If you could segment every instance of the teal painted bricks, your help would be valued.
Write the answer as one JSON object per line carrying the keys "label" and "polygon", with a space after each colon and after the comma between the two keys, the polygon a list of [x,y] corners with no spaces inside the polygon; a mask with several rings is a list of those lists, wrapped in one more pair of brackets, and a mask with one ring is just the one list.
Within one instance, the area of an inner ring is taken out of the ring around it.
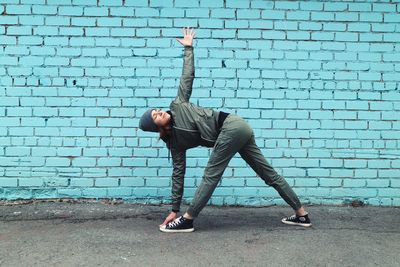
{"label": "teal painted bricks", "polygon": [[[175,42],[183,25],[196,28],[195,56],[196,76],[192,97],[195,104],[235,113],[245,118],[254,128],[256,141],[267,158],[290,183],[305,203],[338,204],[359,200],[371,205],[398,206],[400,170],[399,157],[400,115],[399,70],[400,60],[398,47],[400,18],[398,3],[377,1],[289,1],[223,0],[81,1],[22,1],[0,1],[0,27],[0,198],[8,200],[38,198],[119,198],[142,203],[168,203],[170,199],[170,177],[172,169],[165,146],[154,134],[141,132],[137,127],[141,114],[149,108],[167,108],[176,94],[182,67],[182,49]],[[232,161],[210,203],[218,205],[234,204],[259,205],[284,204],[237,155]],[[188,151],[185,200],[190,201],[200,180],[210,152],[203,147]]]}

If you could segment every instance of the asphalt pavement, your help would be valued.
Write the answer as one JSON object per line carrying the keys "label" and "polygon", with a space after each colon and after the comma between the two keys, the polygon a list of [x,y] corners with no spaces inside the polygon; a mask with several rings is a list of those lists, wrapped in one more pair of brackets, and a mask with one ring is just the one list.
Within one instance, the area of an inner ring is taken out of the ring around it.
{"label": "asphalt pavement", "polygon": [[167,214],[170,207],[132,204],[109,201],[104,202],[92,201],[34,202],[20,203],[0,202],[0,266],[204,266],[380,266],[400,266],[400,207],[373,207],[313,206],[307,207],[313,224],[312,228],[305,228],[281,224],[281,218],[293,214],[289,207],[278,206],[266,207],[217,207],[207,206],[195,221],[195,233],[160,233],[158,226]]}

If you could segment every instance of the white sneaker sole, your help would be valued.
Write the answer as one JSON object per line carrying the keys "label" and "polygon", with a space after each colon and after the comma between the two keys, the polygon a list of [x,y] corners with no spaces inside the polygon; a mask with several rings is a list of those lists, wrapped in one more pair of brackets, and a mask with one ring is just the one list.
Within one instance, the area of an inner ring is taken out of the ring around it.
{"label": "white sneaker sole", "polygon": [[176,230],[166,229],[165,226],[164,227],[160,227],[159,229],[161,232],[170,233],[189,233],[194,231],[194,228],[186,229]]}
{"label": "white sneaker sole", "polygon": [[298,223],[287,221],[284,219],[280,220],[282,221],[282,223],[289,225],[295,225],[305,227],[310,227],[313,225],[310,223]]}

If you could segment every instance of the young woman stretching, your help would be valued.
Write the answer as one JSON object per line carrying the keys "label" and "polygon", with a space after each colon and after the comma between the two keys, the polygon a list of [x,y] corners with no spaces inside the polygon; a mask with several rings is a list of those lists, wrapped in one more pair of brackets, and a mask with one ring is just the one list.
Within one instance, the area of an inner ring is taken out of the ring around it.
{"label": "young woman stretching", "polygon": [[[282,176],[278,175],[274,169],[269,165],[256,144],[252,128],[241,118],[235,115],[199,107],[189,102],[194,78],[194,57],[192,44],[194,36],[194,30],[187,28],[183,28],[184,38],[176,40],[184,46],[184,64],[177,97],[170,105],[170,110],[165,112],[160,110],[152,109],[145,112],[139,121],[139,128],[145,131],[159,132],[161,138],[166,144],[172,155],[173,163],[172,186],[172,210],[160,227],[162,232],[194,232],[193,222],[210,198],[230,160],[238,152],[251,168],[269,185],[276,189],[280,195],[295,211],[295,215],[282,219],[282,223],[310,227],[311,223],[297,196]],[[186,150],[198,146],[214,147],[204,173],[203,179],[197,190],[190,206],[184,215],[177,218],[177,212],[179,212],[184,186],[184,179],[186,163]]]}

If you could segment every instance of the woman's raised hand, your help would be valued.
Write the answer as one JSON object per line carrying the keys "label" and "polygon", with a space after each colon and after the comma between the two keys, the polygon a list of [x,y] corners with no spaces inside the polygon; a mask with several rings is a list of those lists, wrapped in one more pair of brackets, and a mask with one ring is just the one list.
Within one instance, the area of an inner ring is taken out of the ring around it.
{"label": "woman's raised hand", "polygon": [[182,28],[183,36],[184,34],[183,39],[180,39],[176,38],[177,41],[184,46],[192,46],[193,41],[195,34],[194,30],[188,27],[184,27],[186,28]]}

